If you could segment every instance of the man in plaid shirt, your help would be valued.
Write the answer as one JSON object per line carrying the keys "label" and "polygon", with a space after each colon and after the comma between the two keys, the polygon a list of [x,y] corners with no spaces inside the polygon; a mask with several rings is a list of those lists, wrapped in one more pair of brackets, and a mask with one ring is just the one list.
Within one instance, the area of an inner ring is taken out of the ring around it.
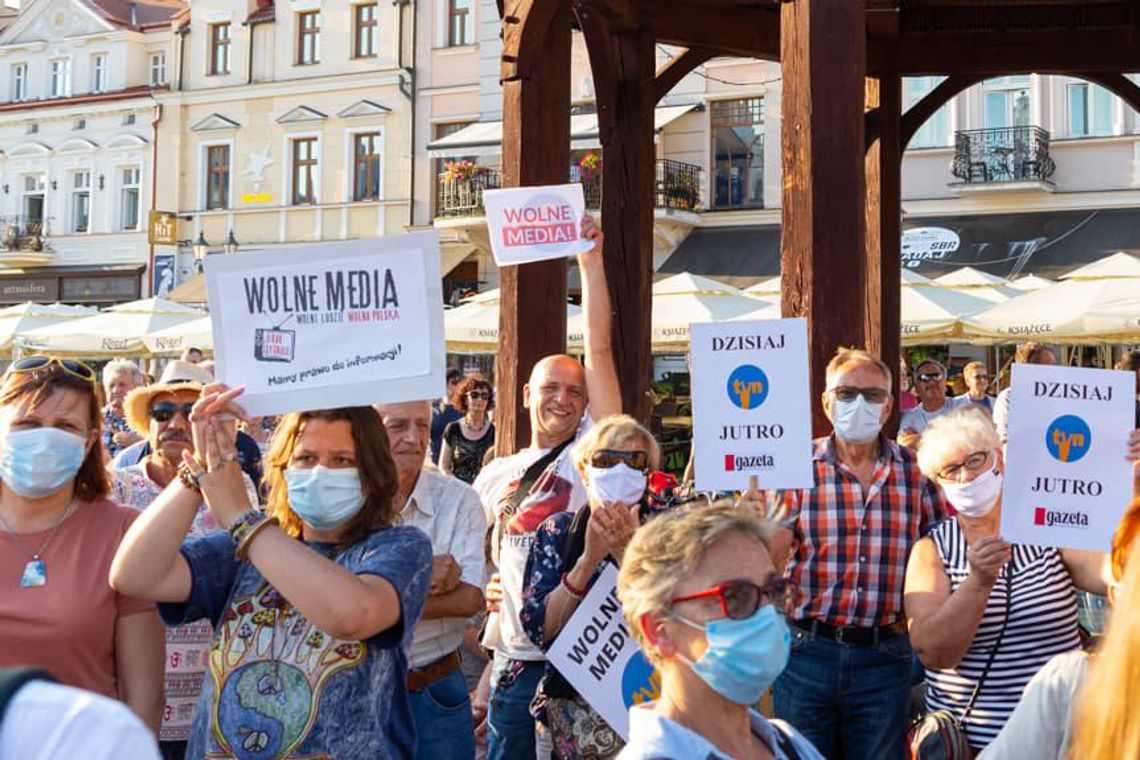
{"label": "man in plaid shirt", "polygon": [[834,434],[815,441],[813,457],[815,488],[782,492],[782,504],[786,514],[776,538],[778,558],[790,549],[785,575],[800,586],[803,596],[790,621],[793,636],[790,662],[772,688],[776,716],[793,724],[830,760],[898,760],[904,757],[912,657],[903,610],[903,586],[908,555],[915,542],[948,514],[938,488],[921,474],[913,454],[884,437],[880,431],[892,408],[891,379],[887,366],[867,352],[842,348],[828,365],[822,402]]}

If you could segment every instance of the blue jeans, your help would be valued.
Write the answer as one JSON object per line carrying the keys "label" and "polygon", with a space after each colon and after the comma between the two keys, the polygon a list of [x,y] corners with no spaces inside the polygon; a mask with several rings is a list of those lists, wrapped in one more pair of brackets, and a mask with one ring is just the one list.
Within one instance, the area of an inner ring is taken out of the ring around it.
{"label": "blue jeans", "polygon": [[788,665],[773,686],[772,693],[775,716],[793,725],[829,760],[902,760],[906,757],[905,736],[908,726],[908,702],[913,653],[906,635],[895,636],[882,642],[875,648],[836,643],[792,626],[792,650]]}
{"label": "blue jeans", "polygon": [[462,670],[457,670],[419,691],[409,691],[409,698],[417,736],[416,757],[444,760],[472,760],[475,755],[474,726],[469,696]]}
{"label": "blue jeans", "polygon": [[[529,706],[534,697],[545,669],[545,663],[541,661],[536,662],[516,663],[496,652],[492,669],[488,710],[487,753],[488,760],[531,760],[536,757],[535,720],[530,713]],[[503,674],[517,667],[522,667],[512,679],[503,679]]]}

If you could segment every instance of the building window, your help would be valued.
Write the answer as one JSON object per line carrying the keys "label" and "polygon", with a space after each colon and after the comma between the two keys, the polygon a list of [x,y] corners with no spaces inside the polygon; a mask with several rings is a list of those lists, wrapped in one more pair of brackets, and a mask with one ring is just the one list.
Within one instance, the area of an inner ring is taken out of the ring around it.
{"label": "building window", "polygon": [[72,201],[71,232],[84,233],[89,231],[90,213],[90,172],[86,171],[72,173],[73,183]]}
{"label": "building window", "polygon": [[353,58],[376,57],[378,49],[378,34],[377,3],[370,3],[353,6],[354,20],[354,43]]}
{"label": "building window", "polygon": [[230,73],[230,24],[226,22],[209,25],[209,75],[222,75]]}
{"label": "building window", "polygon": [[27,87],[28,67],[26,63],[17,64],[12,67],[12,95],[11,100],[14,102],[20,102],[27,99]]}
{"label": "building window", "polygon": [[1030,121],[1030,79],[1028,75],[1014,75],[987,80],[984,85],[984,108],[985,128],[990,129],[1028,126]]}
{"label": "building window", "polygon": [[229,208],[230,160],[230,149],[228,145],[207,146],[206,162],[207,166],[207,187],[206,210]]}
{"label": "building window", "polygon": [[150,63],[149,69],[150,73],[150,86],[154,87],[166,84],[166,56],[165,52],[157,52],[151,54],[149,59]]}
{"label": "building window", "polygon": [[65,97],[70,95],[71,89],[71,70],[70,59],[55,59],[50,62],[50,68],[49,89],[50,97]]}
{"label": "building window", "polygon": [[712,183],[713,209],[737,208],[757,208],[763,205],[764,118],[762,98],[746,98],[737,100],[720,100],[711,102],[712,160],[713,172]]}
{"label": "building window", "polygon": [[[950,145],[949,106],[944,104],[915,133],[907,147],[917,148],[944,147]],[[945,77],[904,77],[904,110],[909,109],[937,87]]]}
{"label": "building window", "polygon": [[474,18],[472,0],[447,0],[447,46],[451,47],[469,45],[474,43]]}
{"label": "building window", "polygon": [[123,114],[122,121],[122,126],[128,126],[136,124],[136,118],[135,114],[131,113]]}
{"label": "building window", "polygon": [[125,230],[133,230],[138,229],[139,217],[140,171],[138,167],[127,167],[122,169],[120,199],[120,229]]}
{"label": "building window", "polygon": [[86,122],[85,118],[76,118],[73,123],[73,130],[84,130],[86,126]]}
{"label": "building window", "polygon": [[1068,136],[1073,137],[1098,136],[1112,135],[1114,131],[1113,118],[1113,95],[1103,87],[1086,83],[1069,84],[1067,88],[1068,99]]}
{"label": "building window", "polygon": [[92,77],[91,92],[98,93],[106,92],[108,88],[108,80],[107,57],[105,53],[92,56]]}
{"label": "building window", "polygon": [[26,128],[26,134],[32,135],[33,134],[37,134],[39,131],[39,127],[38,123],[29,123]]}
{"label": "building window", "polygon": [[354,179],[353,196],[353,201],[377,200],[380,196],[381,138],[378,132],[356,134],[353,139],[353,175]]}
{"label": "building window", "polygon": [[292,205],[312,204],[317,202],[316,184],[318,175],[318,157],[317,138],[300,138],[292,140],[292,196],[291,201]]}
{"label": "building window", "polygon": [[297,65],[303,65],[316,64],[319,60],[320,11],[307,11],[297,14],[298,41],[297,46]]}

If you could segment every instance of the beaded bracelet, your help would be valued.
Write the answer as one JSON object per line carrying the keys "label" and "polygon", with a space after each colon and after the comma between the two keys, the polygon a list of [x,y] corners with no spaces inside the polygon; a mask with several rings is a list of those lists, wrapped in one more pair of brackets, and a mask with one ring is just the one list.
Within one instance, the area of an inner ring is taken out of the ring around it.
{"label": "beaded bracelet", "polygon": [[563,574],[561,578],[561,584],[566,591],[576,600],[583,600],[587,593],[587,589],[577,589],[568,581],[568,574]]}
{"label": "beaded bracelet", "polygon": [[238,561],[245,561],[247,558],[250,544],[257,535],[265,529],[271,526],[279,525],[279,521],[277,517],[270,517],[259,521],[247,530],[239,541],[235,549],[235,556]]}
{"label": "beaded bracelet", "polygon": [[249,530],[255,525],[265,519],[265,515],[261,511],[254,509],[249,509],[240,515],[228,526],[227,530],[231,537],[235,542],[239,542]]}
{"label": "beaded bracelet", "polygon": [[201,493],[201,489],[198,477],[185,462],[181,462],[177,469],[177,475],[183,486],[190,490]]}

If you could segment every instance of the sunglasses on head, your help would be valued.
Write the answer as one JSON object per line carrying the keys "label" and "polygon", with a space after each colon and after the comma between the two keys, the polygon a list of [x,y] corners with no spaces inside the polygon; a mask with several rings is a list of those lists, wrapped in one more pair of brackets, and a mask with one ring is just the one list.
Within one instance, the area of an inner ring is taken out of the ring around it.
{"label": "sunglasses on head", "polygon": [[157,422],[164,423],[170,421],[179,411],[185,419],[189,420],[191,411],[193,407],[193,403],[189,403],[177,404],[173,402],[160,402],[151,406],[149,413],[150,417]]}
{"label": "sunglasses on head", "polygon": [[861,395],[870,403],[884,403],[887,399],[889,395],[885,389],[874,387],[864,387],[841,386],[831,389],[831,393],[839,400],[844,401],[852,401]]}
{"label": "sunglasses on head", "polygon": [[466,394],[469,399],[474,400],[490,400],[490,393],[487,391],[477,391],[471,391]]}
{"label": "sunglasses on head", "polygon": [[96,374],[92,367],[82,361],[49,356],[34,356],[17,360],[9,367],[8,372],[17,373],[34,372],[54,365],[58,366],[66,373],[82,380],[95,383]]}
{"label": "sunglasses on head", "polygon": [[795,583],[774,575],[763,587],[745,579],[733,579],[696,593],[675,598],[670,602],[674,605],[685,602],[711,598],[716,598],[725,617],[735,620],[743,620],[752,616],[761,607],[768,604],[776,604],[777,610],[786,615],[791,613],[798,603],[799,591]]}
{"label": "sunglasses on head", "polygon": [[649,468],[647,451],[629,451],[606,449],[600,449],[593,452],[590,459],[590,466],[600,469],[607,469],[622,464],[647,473]]}

